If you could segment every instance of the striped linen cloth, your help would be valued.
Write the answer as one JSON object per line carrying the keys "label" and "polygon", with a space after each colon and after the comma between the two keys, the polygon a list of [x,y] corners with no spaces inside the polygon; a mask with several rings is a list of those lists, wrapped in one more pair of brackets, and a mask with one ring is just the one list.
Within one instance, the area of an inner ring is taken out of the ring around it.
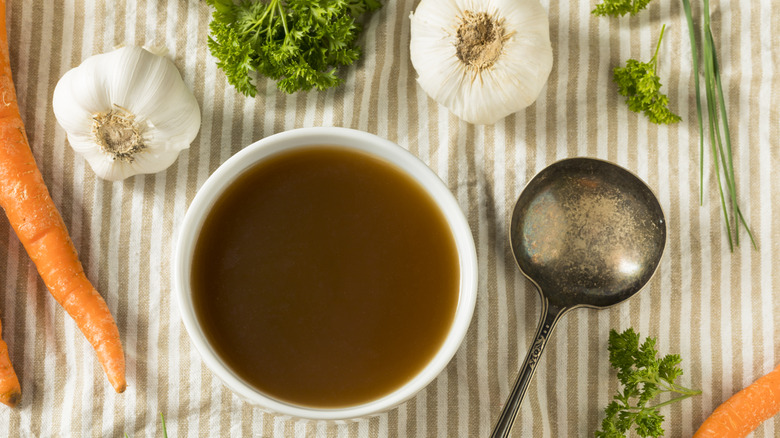
{"label": "striped linen cloth", "polygon": [[[555,64],[546,87],[533,106],[488,127],[465,124],[428,98],[417,85],[409,58],[410,14],[417,0],[388,1],[365,22],[363,59],[343,72],[346,84],[335,90],[287,95],[277,92],[273,83],[261,79],[257,98],[243,98],[228,85],[206,48],[210,10],[201,0],[8,0],[10,56],[22,114],[38,164],[71,233],[87,272],[115,315],[126,350],[129,389],[119,396],[110,389],[92,350],[69,317],[51,298],[5,219],[0,219],[0,314],[12,361],[21,381],[23,397],[18,409],[0,408],[0,436],[43,437],[162,436],[160,413],[164,414],[170,437],[294,437],[476,437],[488,435],[528,348],[538,320],[539,302],[533,286],[517,271],[507,244],[507,226],[513,203],[528,179],[547,165],[564,157],[591,156],[611,160],[637,173],[657,192],[668,219],[669,244],[656,276],[641,294],[607,311],[579,309],[566,315],[553,335],[513,430],[516,437],[591,437],[618,385],[607,359],[608,330],[633,327],[642,334],[657,337],[661,353],[679,352],[685,372],[680,383],[703,390],[703,395],[664,409],[666,437],[689,437],[714,407],[780,362],[780,71],[780,7],[776,1],[713,0],[711,13],[728,107],[741,206],[760,244],[758,252],[746,244],[729,253],[714,174],[706,164],[704,206],[699,206],[698,136],[688,33],[680,0],[657,0],[635,18],[601,18],[589,15],[597,0],[563,1],[541,0],[549,12]],[[182,325],[172,290],[171,259],[178,228],[194,193],[223,161],[250,143],[277,132],[307,126],[343,126],[371,132],[400,144],[429,164],[455,194],[472,227],[479,258],[479,298],[467,339],[444,372],[415,398],[380,416],[341,424],[280,418],[248,405],[223,387],[199,360]],[[167,171],[114,183],[97,179],[84,160],[72,152],[52,113],[51,98],[57,79],[88,56],[125,44],[164,45],[203,108],[199,137]],[[649,61],[662,25],[668,24],[659,56],[659,75],[682,124],[659,127],[628,111],[611,80],[611,69],[630,57]],[[757,429],[755,437],[780,436],[780,416]],[[694,0],[694,16],[701,17],[701,3]]]}

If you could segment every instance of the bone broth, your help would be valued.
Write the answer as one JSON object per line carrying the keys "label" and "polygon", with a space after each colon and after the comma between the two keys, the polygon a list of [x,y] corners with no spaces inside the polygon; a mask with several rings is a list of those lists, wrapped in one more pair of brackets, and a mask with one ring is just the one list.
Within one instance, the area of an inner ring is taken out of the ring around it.
{"label": "bone broth", "polygon": [[445,218],[419,184],[393,166],[361,153],[335,147],[311,147],[279,154],[249,169],[227,188],[208,215],[198,239],[193,259],[192,290],[195,310],[204,332],[219,356],[237,375],[265,394],[279,400],[312,407],[330,408],[350,406],[376,399],[400,387],[421,370],[441,346],[453,320],[458,301],[459,265],[454,239]]}

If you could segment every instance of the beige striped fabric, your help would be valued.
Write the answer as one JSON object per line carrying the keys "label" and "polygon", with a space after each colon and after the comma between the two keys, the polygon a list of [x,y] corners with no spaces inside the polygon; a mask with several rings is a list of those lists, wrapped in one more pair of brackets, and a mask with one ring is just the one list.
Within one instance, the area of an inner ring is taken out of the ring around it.
{"label": "beige striped fabric", "polygon": [[[46,290],[5,219],[0,219],[0,314],[12,361],[21,381],[23,397],[18,409],[0,408],[0,437],[160,437],[160,414],[164,414],[170,437],[487,437],[528,348],[538,320],[539,302],[534,287],[516,270],[506,239],[511,207],[527,180],[547,165],[564,157],[591,156],[611,160],[637,173],[657,192],[668,219],[669,242],[657,275],[641,294],[607,311],[579,309],[565,316],[550,340],[515,426],[514,437],[592,437],[617,386],[616,374],[609,368],[607,342],[609,330],[631,328],[657,338],[660,352],[681,354],[685,373],[680,383],[702,389],[703,395],[664,409],[666,437],[688,437],[719,403],[780,363],[780,142],[780,7],[775,0],[711,0],[711,12],[729,115],[741,207],[758,240],[759,251],[744,244],[730,254],[709,153],[704,173],[705,200],[699,207],[698,134],[688,31],[680,0],[655,0],[638,16],[615,19],[591,16],[596,0],[563,1],[541,0],[549,14],[555,63],[548,83],[536,104],[489,127],[465,124],[426,96],[417,85],[409,58],[410,14],[417,0],[384,1],[385,6],[366,20],[361,61],[342,72],[346,84],[335,90],[287,95],[277,92],[273,83],[261,79],[257,98],[239,96],[226,82],[206,48],[210,10],[201,0],[8,0],[10,55],[21,111],[38,164],[78,248],[87,273],[115,314],[127,355],[128,390],[115,395],[79,330]],[[278,418],[248,405],[223,387],[199,360],[182,325],[173,295],[171,259],[178,228],[194,193],[223,161],[253,141],[285,130],[311,126],[342,126],[371,132],[400,144],[429,164],[455,194],[472,227],[479,258],[479,298],[465,342],[444,372],[416,397],[383,415],[344,424]],[[59,77],[86,58],[124,44],[164,45],[202,106],[201,134],[167,171],[114,183],[97,179],[83,159],[74,155],[52,113],[51,96]],[[659,56],[659,75],[682,124],[659,127],[628,111],[611,80],[611,69],[630,57],[649,61],[662,25],[668,25]],[[780,437],[780,416],[757,429],[755,437]],[[701,18],[701,1],[693,0],[694,16]]]}

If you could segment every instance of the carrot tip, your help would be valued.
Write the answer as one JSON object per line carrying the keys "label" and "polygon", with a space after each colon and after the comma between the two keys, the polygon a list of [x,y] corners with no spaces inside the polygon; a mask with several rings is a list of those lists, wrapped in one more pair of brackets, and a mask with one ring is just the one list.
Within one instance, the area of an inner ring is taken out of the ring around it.
{"label": "carrot tip", "polygon": [[16,407],[21,399],[21,391],[15,390],[10,393],[3,394],[0,398],[0,402],[4,403],[10,407]]}

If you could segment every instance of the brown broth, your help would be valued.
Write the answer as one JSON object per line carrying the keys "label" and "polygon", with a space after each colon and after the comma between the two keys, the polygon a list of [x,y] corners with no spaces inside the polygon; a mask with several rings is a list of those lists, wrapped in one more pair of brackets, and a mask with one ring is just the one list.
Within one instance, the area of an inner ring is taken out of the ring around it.
{"label": "brown broth", "polygon": [[426,365],[443,343],[457,308],[460,269],[455,243],[445,218],[418,183],[391,165],[361,153],[333,147],[314,147],[281,154],[249,169],[221,195],[204,224],[195,249],[192,273],[193,300],[198,320],[221,359],[241,378],[270,397],[300,405],[325,408],[350,406],[376,399],[402,386]]}

